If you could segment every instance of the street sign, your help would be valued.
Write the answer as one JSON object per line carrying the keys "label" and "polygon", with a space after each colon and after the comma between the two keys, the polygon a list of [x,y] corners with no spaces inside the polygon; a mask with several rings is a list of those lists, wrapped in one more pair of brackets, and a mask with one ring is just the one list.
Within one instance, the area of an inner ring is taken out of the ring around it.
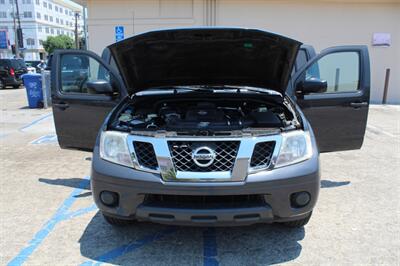
{"label": "street sign", "polygon": [[7,31],[0,31],[0,49],[8,49],[8,42],[7,35]]}
{"label": "street sign", "polygon": [[120,41],[124,39],[124,27],[122,26],[116,26],[115,29],[115,38],[116,42]]}

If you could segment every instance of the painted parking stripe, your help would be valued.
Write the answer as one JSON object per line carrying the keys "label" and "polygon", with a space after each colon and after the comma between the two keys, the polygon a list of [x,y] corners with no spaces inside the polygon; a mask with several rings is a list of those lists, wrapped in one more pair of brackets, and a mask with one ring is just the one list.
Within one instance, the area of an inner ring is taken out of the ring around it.
{"label": "painted parking stripe", "polygon": [[49,113],[39,118],[24,126],[19,129],[19,131],[24,131],[30,127],[31,127],[43,120],[44,120],[52,116],[52,112],[50,113]]}
{"label": "painted parking stripe", "polygon": [[382,134],[392,138],[396,138],[396,136],[395,135],[391,133],[381,129],[372,125],[367,125],[367,130],[371,131],[373,133],[378,134]]}
{"label": "painted parking stripe", "polygon": [[22,265],[29,257],[40,245],[44,240],[52,231],[57,224],[61,221],[65,220],[65,216],[68,212],[69,209],[78,198],[74,197],[75,195],[80,194],[89,184],[89,180],[87,176],[85,179],[79,183],[78,188],[75,188],[69,196],[61,205],[51,219],[45,223],[42,227],[35,235],[31,241],[30,239],[28,246],[22,249],[17,256],[12,259],[7,265],[13,266]]}
{"label": "painted parking stripe", "polygon": [[206,266],[218,266],[219,264],[218,260],[216,259],[217,255],[217,248],[216,229],[214,228],[207,228],[207,229],[203,231],[203,265]]}
{"label": "painted parking stripe", "polygon": [[75,211],[67,213],[63,216],[63,220],[68,220],[85,214],[89,212],[94,211],[98,209],[96,205],[94,204],[91,205],[91,206],[84,208],[79,209]]}
{"label": "painted parking stripe", "polygon": [[164,237],[177,231],[176,227],[168,227],[168,228],[160,232],[150,235],[146,236],[142,239],[136,240],[111,250],[99,256],[94,259],[96,261],[86,261],[81,264],[81,266],[85,266],[100,265],[111,261],[127,253],[132,252],[144,246]]}
{"label": "painted parking stripe", "polygon": [[43,144],[56,143],[58,142],[57,135],[53,134],[50,134],[42,136],[37,139],[36,139],[29,143],[31,144]]}

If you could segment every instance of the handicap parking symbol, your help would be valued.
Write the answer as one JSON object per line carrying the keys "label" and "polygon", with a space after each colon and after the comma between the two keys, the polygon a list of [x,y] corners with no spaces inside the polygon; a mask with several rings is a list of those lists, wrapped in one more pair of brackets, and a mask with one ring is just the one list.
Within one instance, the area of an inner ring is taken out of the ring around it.
{"label": "handicap parking symbol", "polygon": [[120,41],[124,39],[124,27],[122,26],[116,26],[115,29],[115,38],[116,42]]}

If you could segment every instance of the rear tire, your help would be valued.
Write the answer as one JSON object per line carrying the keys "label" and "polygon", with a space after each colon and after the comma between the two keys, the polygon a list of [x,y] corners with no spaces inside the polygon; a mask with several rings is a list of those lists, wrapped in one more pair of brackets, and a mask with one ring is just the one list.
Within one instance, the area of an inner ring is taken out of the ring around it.
{"label": "rear tire", "polygon": [[129,220],[121,219],[109,216],[103,213],[103,216],[107,223],[108,223],[113,226],[121,227],[126,226],[133,224],[134,221],[133,220]]}
{"label": "rear tire", "polygon": [[301,219],[287,222],[284,222],[281,224],[287,227],[294,228],[300,228],[306,225],[309,221],[312,215],[312,212],[310,212],[307,216]]}

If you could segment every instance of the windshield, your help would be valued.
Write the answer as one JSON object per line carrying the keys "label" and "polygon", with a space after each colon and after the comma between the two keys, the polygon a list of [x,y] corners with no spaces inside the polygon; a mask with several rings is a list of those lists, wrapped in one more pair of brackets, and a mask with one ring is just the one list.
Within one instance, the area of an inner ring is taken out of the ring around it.
{"label": "windshield", "polygon": [[16,69],[25,68],[26,66],[25,62],[21,59],[16,59],[18,60],[11,60],[12,66],[12,67]]}
{"label": "windshield", "polygon": [[167,94],[179,92],[195,91],[196,92],[204,92],[211,93],[209,92],[218,93],[247,93],[245,92],[259,93],[271,95],[282,96],[279,92],[273,90],[262,88],[247,86],[232,86],[220,85],[216,86],[202,85],[194,85],[190,86],[180,86],[162,87],[158,87],[150,88],[146,90],[139,92],[135,95],[141,96],[139,95],[162,94]]}

